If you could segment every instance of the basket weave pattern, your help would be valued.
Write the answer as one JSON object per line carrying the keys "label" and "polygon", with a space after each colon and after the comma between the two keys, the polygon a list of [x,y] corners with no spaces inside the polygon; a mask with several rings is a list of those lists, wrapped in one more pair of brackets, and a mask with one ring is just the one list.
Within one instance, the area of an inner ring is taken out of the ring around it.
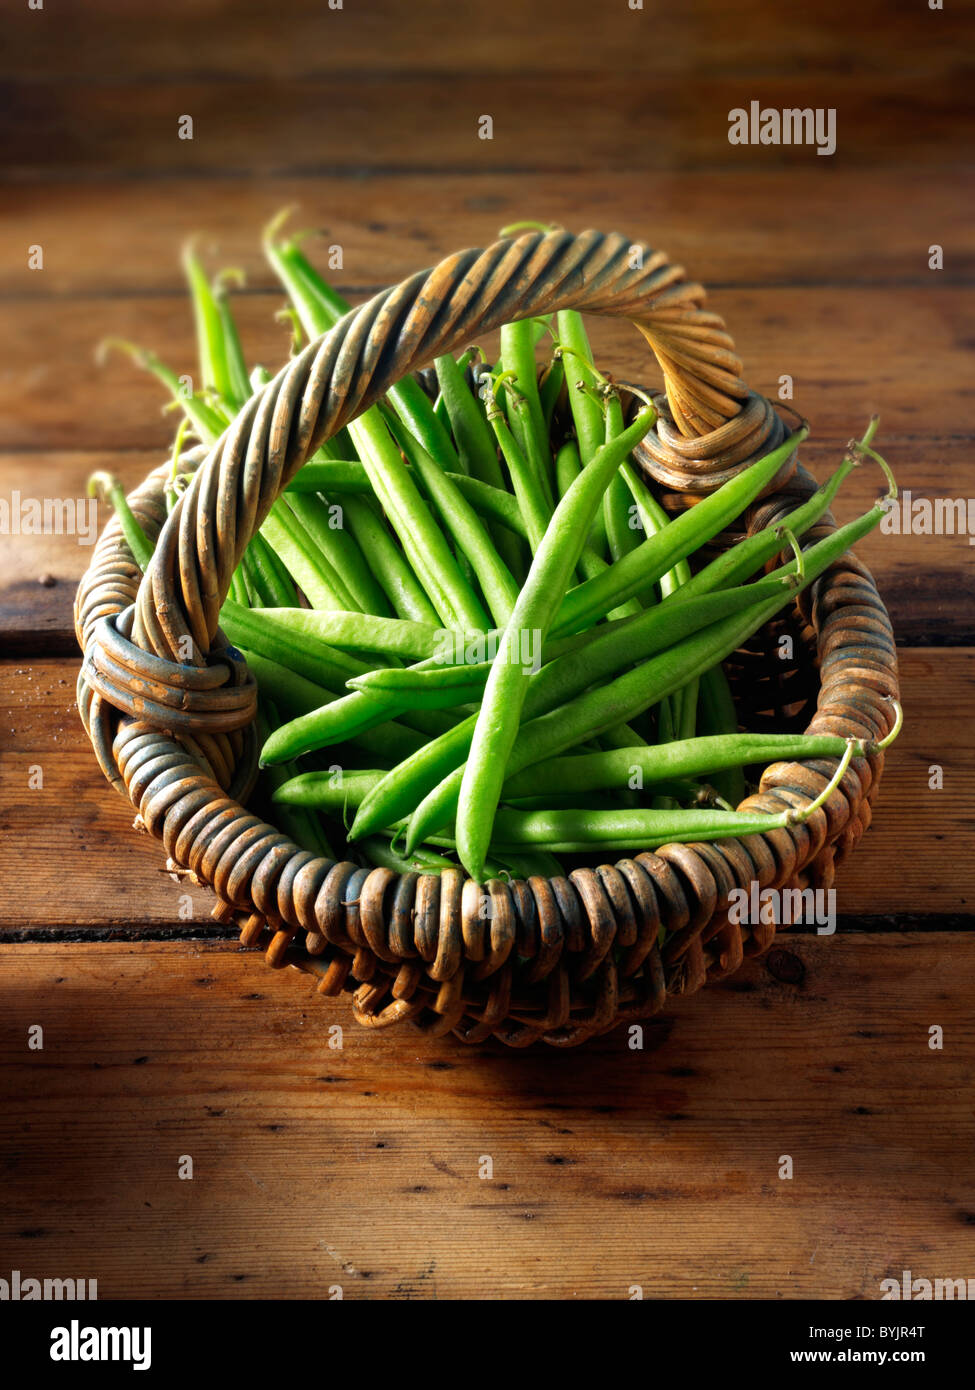
{"label": "basket weave pattern", "polygon": [[[647,339],[664,374],[659,423],[636,455],[669,504],[697,498],[779,443],[785,428],[770,402],[748,390],[725,323],[702,307],[705,292],[664,256],[617,235],[533,233],[454,255],[353,310],[251,398],[205,460],[167,521],[163,489],[168,464],[154,471],[128,500],[157,549],[143,577],[114,520],[105,528],[76,598],[74,623],[85,658],[78,685],[78,704],[100,766],[176,863],[215,890],[217,917],[240,922],[243,943],[264,948],[270,966],[294,965],[316,976],[323,995],[351,989],[357,1022],[373,1028],[407,1020],[433,1036],[450,1032],[470,1044],[494,1037],[515,1047],[542,1040],[563,1047],[661,1010],[668,994],[694,991],[770,947],[775,926],[730,922],[727,899],[734,888],[831,887],[835,869],[869,825],[884,755],[855,759],[835,794],[806,823],[740,839],[672,846],[556,878],[474,883],[458,868],[436,876],[317,859],[245,807],[256,773],[256,683],[219,628],[219,610],[243,551],[282,489],[317,448],[405,376],[507,321],[566,308],[631,319]],[[792,728],[876,741],[890,731],[889,697],[898,693],[896,652],[888,615],[868,571],[849,553],[726,665],[744,726],[757,731]],[[822,791],[837,766],[830,759],[774,765],[742,808],[772,812],[806,805]],[[740,524],[753,531],[783,516],[816,487],[794,458]],[[776,640],[785,631],[795,639],[793,660],[779,660]],[[833,528],[828,514],[809,538]]]}

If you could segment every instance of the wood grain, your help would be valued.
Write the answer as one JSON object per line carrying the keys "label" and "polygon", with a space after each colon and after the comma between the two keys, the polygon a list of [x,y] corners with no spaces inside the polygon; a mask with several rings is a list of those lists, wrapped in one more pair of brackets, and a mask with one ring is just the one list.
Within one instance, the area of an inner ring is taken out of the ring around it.
{"label": "wood grain", "polygon": [[166,83],[188,69],[216,80],[411,71],[439,73],[528,71],[538,73],[608,69],[634,73],[681,73],[692,64],[707,79],[723,73],[751,76],[782,72],[784,52],[795,69],[809,73],[869,73],[892,78],[894,71],[938,81],[961,67],[967,33],[959,6],[934,14],[912,6],[892,7],[883,0],[861,0],[856,12],[858,32],[870,35],[870,43],[857,42],[846,0],[820,0],[808,10],[783,10],[760,0],[739,0],[732,13],[721,0],[694,0],[693,6],[593,6],[586,0],[535,0],[528,10],[520,0],[495,0],[489,21],[450,0],[425,0],[421,17],[393,0],[379,0],[335,10],[317,0],[290,0],[283,15],[272,17],[264,0],[170,0],[164,12],[135,11],[127,0],[86,0],[83,13],[67,7],[51,15],[14,10],[7,20],[11,46],[18,55],[18,75],[24,81],[105,81],[122,72],[144,83]]}
{"label": "wood grain", "polygon": [[[77,661],[36,654],[73,651],[69,601],[87,553],[69,537],[0,537],[0,653],[27,655],[0,663],[0,1162],[0,1272],[98,1278],[100,1297],[324,1298],[338,1284],[346,1298],[625,1298],[637,1283],[649,1298],[878,1298],[881,1278],[970,1273],[973,1182],[972,797],[975,580],[964,538],[872,536],[860,552],[877,573],[900,639],[925,645],[901,654],[907,728],[889,760],[872,830],[838,876],[838,936],[781,935],[774,952],[719,987],[673,1003],[636,1052],[617,1034],[577,1052],[474,1050],[400,1030],[370,1035],[354,1026],[347,1000],[320,1002],[308,981],[208,936],[210,894],[167,876],[159,843],[132,830],[132,809],[101,778],[73,707]],[[198,230],[211,264],[242,264],[250,286],[239,302],[248,349],[274,367],[288,350],[270,315],[282,299],[260,259],[259,228],[291,201],[345,253],[334,281],[356,301],[524,216],[621,230],[665,248],[708,286],[737,339],[751,383],[771,394],[786,371],[815,430],[803,459],[820,477],[871,408],[883,413],[882,441],[903,485],[934,496],[975,496],[971,453],[972,67],[965,8],[821,0],[813,8],[715,0],[633,10],[581,0],[499,0],[486,12],[440,0],[419,7],[383,0],[332,11],[318,0],[172,0],[163,7],[92,0],[10,11],[0,159],[9,193],[0,212],[0,495],[76,496],[91,468],[107,464],[131,484],[160,458],[172,435],[155,386],[121,362],[97,371],[92,348],[106,333],[124,333],[191,367],[193,338],[178,262],[178,244]],[[728,111],[755,98],[765,105],[837,108],[838,152],[728,145]],[[626,329],[608,324],[593,340],[620,374],[647,375],[647,359]],[[866,470],[848,484],[846,506],[876,494]],[[177,116],[194,115],[194,141],[176,140]],[[945,246],[945,271],[926,269],[930,244]],[[494,141],[476,140],[478,115],[494,116]],[[27,270],[27,247],[44,246],[44,272]],[[44,1026],[44,1051],[26,1049],[27,1028]],[[193,1155],[194,1181],[177,1180],[179,1155]],[[932,1025],[945,1028],[944,1051],[927,1047]],[[933,763],[944,765],[944,790],[929,788]],[[343,1050],[328,1048],[334,1023],[344,1026]],[[782,1154],[793,1157],[795,1177],[778,1178]]]}
{"label": "wood grain", "polygon": [[[174,928],[188,934],[207,920],[213,900],[207,891],[174,882],[166,872],[162,845],[132,829],[133,808],[102,779],[73,705],[77,662],[48,659],[0,665],[0,932],[60,931],[71,925],[93,931]],[[971,745],[960,737],[959,711],[970,710],[975,699],[975,651],[948,649],[903,651],[901,679],[907,726],[888,760],[873,826],[837,879],[837,911],[847,917],[868,917],[910,910],[932,914],[969,913],[975,900],[975,861],[970,853],[975,816]],[[20,871],[24,845],[30,845],[34,872],[27,892]],[[944,767],[943,790],[929,789],[932,764]],[[40,767],[44,786],[32,790],[29,777]]]}
{"label": "wood grain", "polygon": [[[928,438],[968,434],[972,425],[972,403],[957,390],[968,369],[975,290],[937,286],[935,275],[925,287],[726,289],[710,295],[709,306],[724,316],[745,362],[746,379],[753,388],[774,395],[783,372],[794,377],[795,406],[814,422],[818,437],[847,439],[875,409],[882,413],[885,431]],[[118,357],[99,367],[94,348],[105,337],[127,338],[155,351],[179,373],[196,371],[192,319],[183,297],[133,296],[109,301],[39,300],[21,305],[7,337],[8,366],[0,379],[0,449],[67,449],[167,448],[175,428],[171,414],[161,414],[162,390],[150,376]],[[275,369],[288,356],[288,333],[272,319],[284,296],[272,293],[241,296],[235,306],[248,359]],[[591,338],[599,362],[625,379],[659,381],[650,353],[636,331],[610,319],[592,319]],[[496,338],[485,334],[484,349],[491,351]]]}
{"label": "wood grain", "polygon": [[[430,202],[430,177],[399,173],[353,181],[347,177],[228,179],[212,185],[188,178],[136,183],[120,179],[23,185],[0,213],[0,292],[32,300],[54,295],[186,293],[177,252],[185,239],[196,232],[216,263],[243,267],[251,289],[270,289],[276,284],[261,254],[260,231],[281,208],[298,205],[291,225],[321,227],[324,239],[309,243],[309,253],[324,265],[330,244],[343,248],[343,266],[329,271],[330,280],[357,299],[406,277],[454,250],[491,240],[503,226],[530,216],[578,230],[587,225],[619,230],[664,249],[707,287],[840,284],[931,284],[927,249],[935,240],[946,248],[945,268],[936,278],[941,285],[965,280],[975,267],[975,233],[966,183],[922,167],[912,173],[909,199],[901,171],[832,169],[821,179],[814,169],[759,170],[733,167],[701,177],[663,171],[654,176],[651,203],[643,179],[601,168],[573,177],[520,173],[437,176],[437,198]],[[44,272],[28,270],[26,248],[37,243],[44,247]],[[837,219],[838,206],[851,214]]]}
{"label": "wood grain", "polygon": [[[322,1002],[291,972],[275,975],[229,946],[24,946],[0,958],[5,1004],[0,1061],[5,1197],[0,1224],[0,1265],[31,1274],[98,1278],[99,1298],[326,1298],[336,1284],[346,1299],[628,1298],[634,1284],[649,1298],[877,1298],[884,1277],[965,1275],[970,1257],[975,1191],[972,1168],[975,1031],[966,992],[975,961],[971,937],[907,934],[894,938],[802,939],[724,985],[681,1000],[645,1033],[642,1052],[616,1033],[571,1056],[543,1048],[515,1054],[355,1029],[346,1000]],[[27,1051],[27,1028],[44,1027],[44,1051]],[[927,1046],[931,1025],[944,1029],[943,1051]],[[176,1178],[182,1155],[193,1158],[193,1180]],[[345,1027],[341,1051],[327,1045],[335,1022]],[[778,1177],[784,1154],[793,1160],[792,1180]]]}
{"label": "wood grain", "polygon": [[[10,84],[7,91],[8,118],[16,130],[30,135],[6,147],[7,169],[18,178],[89,176],[253,175],[401,170],[477,174],[510,170],[581,171],[594,166],[647,174],[663,169],[801,168],[826,162],[811,145],[729,145],[729,112],[757,100],[762,107],[836,110],[837,144],[829,160],[839,168],[902,167],[911,160],[942,168],[954,163],[958,106],[966,74],[955,85],[902,75],[894,91],[888,76],[776,74],[747,79],[719,76],[701,86],[684,75],[608,74],[603,70],[571,76],[383,73],[223,84],[177,76],[169,84],[146,87],[122,75],[106,86]],[[193,139],[178,138],[183,116],[193,118]],[[478,135],[485,113],[493,120],[491,139]]]}

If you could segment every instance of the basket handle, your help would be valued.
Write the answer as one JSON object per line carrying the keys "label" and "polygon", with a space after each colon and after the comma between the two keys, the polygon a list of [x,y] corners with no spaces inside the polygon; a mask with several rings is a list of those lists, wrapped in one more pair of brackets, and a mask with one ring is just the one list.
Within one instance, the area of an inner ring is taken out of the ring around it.
{"label": "basket handle", "polygon": [[136,600],[131,642],[149,652],[180,665],[204,665],[218,629],[219,613],[239,558],[280,493],[309,456],[407,374],[505,322],[566,308],[631,319],[648,341],[662,369],[674,423],[686,439],[713,431],[738,414],[749,393],[722,318],[700,308],[706,294],[663,254],[614,233],[552,231],[502,238],[487,248],[462,251],[374,296],[301,352],[246,404],[208,455],[164,527]]}

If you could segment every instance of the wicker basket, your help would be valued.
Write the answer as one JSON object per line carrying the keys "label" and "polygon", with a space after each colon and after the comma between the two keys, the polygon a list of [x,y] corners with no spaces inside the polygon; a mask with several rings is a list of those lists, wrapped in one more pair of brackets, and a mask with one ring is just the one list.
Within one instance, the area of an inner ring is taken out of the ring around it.
{"label": "wicker basket", "polygon": [[[768,950],[775,926],[730,922],[727,899],[734,888],[831,887],[836,866],[869,826],[883,755],[854,760],[837,792],[805,823],[737,840],[668,846],[615,863],[577,868],[563,879],[475,883],[458,870],[419,875],[316,858],[245,808],[256,771],[256,684],[218,627],[219,610],[242,552],[277,496],[311,452],[404,377],[507,321],[566,308],[631,319],[649,342],[664,376],[660,423],[637,452],[642,467],[670,506],[687,504],[775,445],[785,429],[771,402],[749,391],[722,319],[702,308],[705,293],[660,253],[613,234],[530,233],[454,255],[369,300],[295,358],[246,405],[204,462],[168,522],[162,494],[166,465],[153,472],[128,500],[147,532],[160,541],[143,578],[113,520],[103,532],[75,601],[76,632],[84,654],[78,704],[101,768],[178,865],[215,890],[219,920],[238,919],[243,943],[262,948],[271,967],[291,965],[316,976],[321,994],[353,991],[354,1017],[369,1028],[407,1021],[432,1036],[449,1032],[466,1042],[571,1045],[661,1010],[668,994],[691,992],[738,969],[744,957]],[[898,694],[896,653],[889,618],[868,571],[849,553],[726,665],[743,726],[756,731],[798,729],[876,740],[888,732],[892,717],[886,697]],[[837,764],[826,760],[774,765],[743,807],[771,812],[806,804],[822,790]],[[793,458],[768,493],[741,518],[739,530],[756,530],[788,511],[816,485]],[[793,636],[793,659],[781,660],[779,638]],[[834,528],[827,514],[812,536]]]}

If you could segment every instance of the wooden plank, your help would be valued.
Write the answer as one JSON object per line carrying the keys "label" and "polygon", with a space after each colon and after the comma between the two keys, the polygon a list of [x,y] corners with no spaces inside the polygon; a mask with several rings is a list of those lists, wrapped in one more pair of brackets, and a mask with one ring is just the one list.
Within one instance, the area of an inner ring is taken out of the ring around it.
{"label": "wooden plank", "polygon": [[[9,15],[8,35],[22,81],[103,81],[123,73],[142,82],[169,82],[177,72],[198,71],[215,80],[272,76],[281,81],[319,74],[417,71],[444,73],[613,69],[654,75],[685,71],[693,61],[700,73],[748,76],[781,71],[783,51],[797,72],[845,72],[851,69],[850,9],[844,0],[819,0],[813,9],[793,13],[772,9],[762,0],[739,0],[732,15],[721,0],[695,0],[692,22],[681,8],[592,7],[584,0],[535,0],[529,12],[519,0],[497,0],[487,24],[450,0],[428,0],[415,12],[389,0],[335,10],[317,0],[291,0],[273,33],[265,0],[170,0],[164,14],[137,12],[123,0],[87,0],[83,14],[68,8],[40,19],[25,8]],[[945,77],[959,65],[968,33],[962,15],[949,5],[942,14],[864,0],[856,9],[857,30],[871,38],[856,50],[857,72]]]}
{"label": "wooden plank", "polygon": [[[213,903],[212,894],[182,880],[177,883],[165,870],[166,854],[159,843],[132,828],[135,813],[129,802],[114,791],[100,773],[80,721],[74,698],[79,662],[44,660],[25,665],[4,662],[0,714],[0,921],[4,927],[61,923],[94,928],[112,927],[134,919],[148,926],[207,923]],[[29,848],[31,868],[27,882],[23,875],[24,855]]]}
{"label": "wooden plank", "polygon": [[[973,411],[961,388],[969,376],[969,327],[975,307],[975,290],[939,286],[935,276],[927,287],[725,289],[710,296],[709,306],[725,317],[745,364],[746,378],[755,389],[775,394],[783,372],[795,378],[795,406],[814,422],[819,436],[848,438],[875,409],[883,415],[885,432],[928,439],[934,427],[941,438],[971,433]],[[161,414],[162,392],[155,380],[119,358],[99,367],[94,348],[103,337],[121,337],[154,350],[179,373],[196,371],[192,319],[184,297],[135,296],[108,301],[38,300],[21,305],[7,335],[8,369],[0,378],[0,450],[168,448],[174,429],[172,415]],[[284,298],[274,293],[245,295],[234,301],[247,356],[275,369],[288,355],[288,333],[272,316]],[[591,337],[598,361],[623,379],[660,381],[645,342],[629,326],[607,319],[593,319]],[[485,350],[493,351],[497,335],[484,335]]]}
{"label": "wooden plank", "polygon": [[6,656],[78,652],[72,617],[75,591],[92,557],[92,517],[99,533],[111,516],[111,508],[86,497],[87,480],[95,470],[109,469],[129,492],[164,458],[158,451],[135,451],[118,454],[88,453],[0,455],[0,498],[12,506],[15,495],[73,503],[71,512],[51,509],[52,518],[75,517],[76,528],[73,534],[58,534],[54,528],[40,534],[17,534],[14,528],[0,532],[0,636]]}
{"label": "wooden plank", "polygon": [[[310,254],[325,266],[330,244],[343,248],[343,266],[328,273],[337,286],[359,299],[432,263],[452,250],[486,243],[506,224],[531,216],[576,229],[589,225],[618,230],[665,249],[706,286],[931,283],[927,250],[933,239],[947,249],[939,284],[961,281],[975,269],[975,235],[970,209],[958,186],[964,175],[920,168],[911,174],[911,197],[905,198],[902,171],[875,170],[866,184],[860,171],[832,167],[826,180],[814,168],[765,170],[736,168],[711,173],[707,180],[665,170],[654,177],[652,206],[648,206],[645,185],[629,173],[596,168],[581,176],[518,174],[438,177],[435,204],[429,200],[429,177],[405,174],[358,181],[337,177],[221,181],[213,185],[186,178],[155,183],[114,180],[99,184],[96,198],[88,181],[24,187],[0,214],[0,292],[30,298],[67,294],[185,292],[177,249],[190,234],[203,232],[203,250],[213,250],[215,262],[243,267],[251,289],[271,289],[275,283],[260,250],[260,230],[279,209],[297,204],[293,226],[321,225],[325,238],[310,243]],[[39,244],[44,248],[44,273],[28,270],[26,247]],[[831,235],[810,237],[810,227],[826,227]]]}
{"label": "wooden plank", "polygon": [[[701,84],[685,72],[648,77],[646,71],[612,74],[603,69],[570,75],[452,71],[432,75],[388,72],[223,84],[177,72],[168,83],[147,87],[123,74],[99,86],[9,81],[6,94],[8,128],[14,133],[5,150],[5,168],[19,178],[110,175],[155,176],[399,170],[478,173],[513,170],[568,171],[609,168],[640,174],[671,169],[803,168],[826,163],[811,145],[730,145],[728,112],[754,101],[771,108],[832,109],[836,114],[836,149],[827,161],[841,168],[923,164],[941,168],[956,162],[960,145],[958,110],[967,98],[971,76],[960,66],[957,75],[939,81],[900,72],[895,82],[887,73],[777,71],[748,79],[720,74],[707,80],[707,101],[701,101]],[[183,116],[193,118],[193,139],[178,138]],[[494,121],[490,140],[479,134],[485,113]]]}
{"label": "wooden plank", "polygon": [[[891,615],[898,641],[911,646],[975,645],[975,578],[967,565],[968,548],[964,535],[883,535],[876,531],[857,547],[857,553],[872,570]],[[90,560],[91,548],[63,535],[0,535],[0,633],[7,655],[75,654],[72,607],[75,589]],[[115,472],[130,490],[165,456],[160,450],[122,451],[115,453],[62,451],[0,455],[0,498],[10,499],[17,490],[26,495],[25,479],[45,498],[84,499],[86,480],[94,470],[105,467]],[[900,482],[916,498],[972,493],[971,445],[965,439],[933,439],[927,444],[909,435],[891,435],[883,428],[880,443]],[[848,520],[871,505],[881,488],[879,470],[866,466],[849,477],[834,511],[839,520]],[[825,478],[838,461],[845,438],[819,438],[821,422],[816,420],[813,436],[802,451],[803,464],[818,478]],[[104,507],[99,513],[99,530],[107,518]]]}
{"label": "wooden plank", "polygon": [[[182,906],[187,933],[206,922],[213,901],[207,892],[174,882],[166,873],[162,845],[132,830],[133,808],[102,779],[73,705],[77,663],[53,658],[23,664],[3,663],[0,672],[0,931],[59,930],[71,924],[88,930],[178,927]],[[849,918],[900,913],[967,914],[975,903],[975,861],[970,853],[973,817],[971,722],[959,716],[975,701],[975,653],[969,649],[903,651],[900,674],[907,726],[888,760],[873,826],[855,853],[837,875],[837,911]],[[944,767],[943,790],[928,789],[933,764]],[[25,886],[22,869],[26,846],[34,867]],[[31,775],[41,768],[43,787],[31,789]]]}
{"label": "wooden plank", "polygon": [[[2,1052],[5,1197],[0,1223],[0,1263],[26,1275],[98,1278],[98,1298],[324,1298],[337,1285],[346,1299],[628,1298],[635,1283],[651,1298],[879,1298],[884,1277],[966,1275],[975,1195],[971,1168],[975,1031],[966,987],[975,965],[971,936],[909,935],[801,941],[725,983],[674,1003],[669,1014],[646,1028],[642,1052],[617,1033],[564,1056],[541,1045],[521,1053],[428,1040],[408,1028],[368,1034],[354,1025],[347,1000],[319,1002],[307,981],[220,946],[19,946],[0,957],[5,1002]],[[44,1051],[27,1050],[27,1029],[44,1028]],[[193,1180],[179,1181],[176,1168],[185,1154],[193,1159]],[[944,1050],[929,1050],[929,1028],[944,1029]],[[344,1026],[341,1051],[329,1046],[331,1024]],[[784,1154],[793,1160],[792,1179],[779,1177]]]}

